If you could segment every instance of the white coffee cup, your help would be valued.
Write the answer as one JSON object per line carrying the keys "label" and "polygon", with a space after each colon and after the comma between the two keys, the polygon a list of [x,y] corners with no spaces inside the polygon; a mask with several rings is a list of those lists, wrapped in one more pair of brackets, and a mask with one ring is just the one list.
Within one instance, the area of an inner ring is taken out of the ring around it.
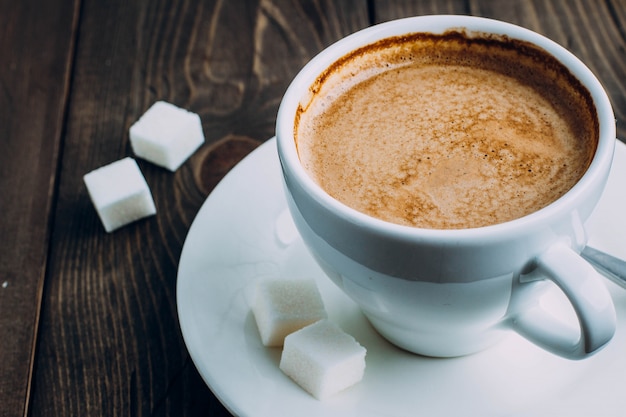
{"label": "white coffee cup", "polygon": [[[585,222],[598,202],[608,177],[615,146],[615,120],[609,100],[599,81],[584,64],[561,46],[532,31],[499,21],[469,16],[422,16],[388,22],[359,31],[331,45],[310,61],[295,78],[284,95],[278,114],[276,131],[278,148],[289,208],[302,238],[318,262],[333,281],[356,302],[380,334],[401,348],[423,355],[442,357],[460,356],[482,350],[497,342],[507,332],[513,330],[539,346],[565,358],[582,359],[598,351],[613,337],[616,319],[613,303],[601,277],[579,254],[586,244]],[[503,35],[532,43],[547,51],[567,67],[591,93],[599,122],[599,144],[588,170],[575,186],[561,198],[544,208],[519,219],[486,227],[455,230],[430,230],[398,225],[374,218],[350,208],[331,197],[311,179],[300,163],[294,138],[294,125],[297,108],[319,75],[339,58],[360,47],[388,37],[415,32],[442,33],[452,28]],[[559,287],[572,305],[579,323],[578,328],[568,326],[537,302],[546,290],[548,279]]]}

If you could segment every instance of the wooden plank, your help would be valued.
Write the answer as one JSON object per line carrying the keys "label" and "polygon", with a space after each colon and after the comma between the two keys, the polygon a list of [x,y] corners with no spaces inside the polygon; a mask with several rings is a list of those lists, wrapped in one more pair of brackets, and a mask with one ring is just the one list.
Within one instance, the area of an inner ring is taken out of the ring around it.
{"label": "wooden plank", "polygon": [[0,375],[0,416],[26,416],[47,254],[50,226],[50,214],[53,206],[56,176],[78,12],[78,1],[50,1],[42,3],[35,0],[19,1],[0,1],[0,165],[0,211],[2,218],[0,225],[0,331],[1,348]]}
{"label": "wooden plank", "polygon": [[[84,1],[61,171],[53,237],[42,317],[31,411],[32,416],[102,415],[111,416],[159,415],[228,415],[201,380],[187,354],[177,323],[175,291],[177,265],[184,238],[198,208],[221,177],[250,150],[273,135],[276,110],[289,80],[312,55],[337,38],[368,25],[366,2],[300,2],[158,1]],[[143,161],[138,161],[155,198],[158,215],[106,235],[90,203],[81,178],[86,172],[131,154],[127,133],[129,127],[156,99],[164,99],[200,114],[208,143],[174,174]]]}

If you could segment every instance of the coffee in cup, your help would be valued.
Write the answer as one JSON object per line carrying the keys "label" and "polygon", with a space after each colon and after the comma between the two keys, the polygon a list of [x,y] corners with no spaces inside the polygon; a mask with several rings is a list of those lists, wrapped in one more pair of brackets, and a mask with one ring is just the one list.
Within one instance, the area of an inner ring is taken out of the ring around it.
{"label": "coffee in cup", "polygon": [[558,199],[576,184],[590,164],[598,142],[598,122],[589,92],[567,68],[547,52],[529,43],[502,36],[469,34],[453,29],[442,34],[416,33],[387,38],[352,51],[321,73],[311,88],[310,99],[298,109],[294,134],[302,164],[314,180],[334,198],[359,211],[386,221],[415,227],[439,229],[461,229],[487,226],[512,220],[537,211]]}

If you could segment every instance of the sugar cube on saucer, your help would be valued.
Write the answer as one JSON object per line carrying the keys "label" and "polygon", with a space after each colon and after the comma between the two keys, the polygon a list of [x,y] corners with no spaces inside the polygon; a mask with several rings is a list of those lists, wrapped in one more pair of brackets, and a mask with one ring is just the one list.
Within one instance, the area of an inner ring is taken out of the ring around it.
{"label": "sugar cube on saucer", "polygon": [[262,341],[265,346],[282,346],[285,336],[303,327],[327,317],[321,296],[313,279],[269,279],[260,281],[257,285],[254,303],[252,309]]}
{"label": "sugar cube on saucer", "polygon": [[279,366],[282,371],[304,389],[316,398],[322,400],[357,383],[362,379],[364,374],[366,349],[359,344],[355,339],[328,320],[321,320],[289,335],[285,339]]}
{"label": "sugar cube on saucer", "polygon": [[155,214],[156,210],[150,190],[135,160],[128,157],[90,172],[83,177],[87,190],[106,231],[110,232],[131,222]]}
{"label": "sugar cube on saucer", "polygon": [[131,145],[135,155],[172,171],[176,171],[180,165],[192,155],[204,142],[204,137],[200,117],[196,114],[163,101],[158,101],[152,105],[130,129],[129,133]]}

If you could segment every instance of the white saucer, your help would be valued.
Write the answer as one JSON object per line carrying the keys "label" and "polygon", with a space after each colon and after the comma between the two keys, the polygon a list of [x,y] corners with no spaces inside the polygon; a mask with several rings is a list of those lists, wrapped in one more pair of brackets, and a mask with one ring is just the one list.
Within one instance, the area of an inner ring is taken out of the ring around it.
{"label": "white saucer", "polygon": [[[559,358],[543,351],[514,334],[495,347],[475,355],[452,359],[435,359],[409,354],[390,345],[372,329],[357,307],[327,279],[309,255],[285,214],[285,204],[274,138],[253,152],[228,174],[204,203],[190,229],[180,259],[177,288],[178,313],[184,339],[197,369],[216,396],[235,415],[246,417],[416,416],[556,416],[623,416],[626,409],[626,291],[606,280],[615,301],[619,326],[615,337],[607,347],[589,359],[575,362]],[[330,318],[367,348],[365,377],[360,383],[325,401],[318,401],[300,388],[279,370],[280,349],[262,346],[250,309],[255,280],[265,276],[312,277],[316,279]],[[615,162],[607,190],[589,225],[591,245],[626,259],[626,186],[626,146],[618,142]]]}

